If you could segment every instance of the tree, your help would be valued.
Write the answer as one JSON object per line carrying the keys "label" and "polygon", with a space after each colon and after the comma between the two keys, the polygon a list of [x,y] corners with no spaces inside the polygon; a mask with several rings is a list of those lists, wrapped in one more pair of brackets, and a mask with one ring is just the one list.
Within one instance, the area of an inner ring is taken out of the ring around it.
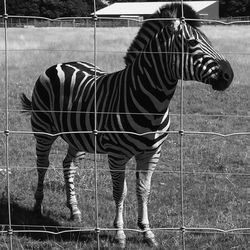
{"label": "tree", "polygon": [[[41,16],[50,18],[54,18],[68,16],[84,16],[89,15],[90,11],[90,4],[86,2],[89,0],[24,0],[7,0],[7,13],[11,15],[20,15]],[[3,1],[1,0],[0,5],[1,14],[3,14]]]}
{"label": "tree", "polygon": [[[40,14],[39,6],[40,4],[40,0],[25,0],[27,1],[19,0],[8,0],[7,2],[6,0],[7,6],[7,13],[11,15],[30,15],[39,16]],[[3,1],[1,1],[0,8],[2,13],[0,14],[3,14]]]}
{"label": "tree", "polygon": [[249,15],[250,1],[250,0],[240,0],[242,1],[236,0],[220,0],[220,15],[221,17],[236,16],[242,16]]}
{"label": "tree", "polygon": [[[88,16],[94,11],[93,4],[93,0],[7,0],[7,13],[13,15],[22,15],[41,16],[51,18],[63,17],[68,16]],[[250,15],[250,0],[220,0],[220,15],[221,17]],[[115,2],[121,2],[150,1],[161,1],[159,0],[96,0],[96,4],[97,10]],[[0,0],[0,14],[3,14],[3,0]]]}
{"label": "tree", "polygon": [[245,12],[246,16],[250,16],[250,1],[249,1],[247,6],[246,9],[246,14]]}
{"label": "tree", "polygon": [[83,16],[83,14],[87,14],[86,8],[87,10],[88,6],[84,1],[74,0],[41,0],[40,9],[40,15],[44,17],[53,18],[63,17],[68,16]]}

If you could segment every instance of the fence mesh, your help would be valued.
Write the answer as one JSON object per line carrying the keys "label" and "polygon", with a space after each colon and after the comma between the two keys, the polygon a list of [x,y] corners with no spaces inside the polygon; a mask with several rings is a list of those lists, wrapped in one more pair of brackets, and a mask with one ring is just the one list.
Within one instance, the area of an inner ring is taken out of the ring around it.
{"label": "fence mesh", "polygon": [[[250,173],[245,170],[235,167],[233,157],[241,158],[242,164],[249,165],[250,155],[249,137],[250,133],[248,129],[241,132],[241,120],[249,124],[250,114],[242,109],[243,114],[222,114],[217,110],[213,110],[204,115],[199,114],[199,109],[195,115],[186,113],[187,99],[182,78],[179,91],[179,100],[176,100],[181,110],[171,115],[173,122],[179,128],[167,132],[172,136],[169,143],[173,151],[168,152],[162,151],[169,155],[169,160],[162,161],[155,173],[158,177],[158,184],[152,183],[152,191],[158,189],[152,196],[155,203],[153,206],[157,207],[157,197],[160,192],[166,192],[167,180],[172,184],[171,196],[172,202],[168,208],[168,212],[162,210],[162,215],[158,216],[158,227],[151,228],[153,231],[165,234],[180,234],[180,237],[174,238],[176,249],[189,249],[186,243],[193,234],[202,235],[216,234],[231,235],[250,235],[249,220],[242,223],[236,214],[238,209],[228,201],[229,210],[233,208],[232,213],[228,212],[232,217],[229,221],[223,213],[218,214],[216,226],[210,226],[209,221],[205,221],[203,225],[193,226],[196,222],[195,215],[185,216],[195,211],[194,207],[197,206],[206,213],[206,208],[210,206],[216,206],[216,202],[224,198],[219,196],[221,190],[237,202],[237,183],[244,183],[245,194],[243,198],[248,199],[250,192],[249,181]],[[106,209],[102,199],[110,199],[111,194],[107,195],[104,191],[112,188],[108,182],[108,168],[104,166],[106,158],[95,151],[94,157],[88,155],[82,163],[83,167],[77,170],[76,181],[79,185],[77,192],[87,191],[82,200],[90,200],[89,209],[95,208],[89,218],[82,218],[86,226],[76,225],[61,225],[47,218],[46,224],[27,224],[16,219],[15,213],[18,200],[11,198],[11,189],[23,183],[11,183],[13,171],[17,175],[21,173],[27,175],[35,175],[33,164],[28,166],[19,161],[19,158],[26,159],[25,152],[21,153],[14,148],[21,147],[20,142],[34,133],[30,130],[20,129],[24,122],[20,120],[21,126],[16,128],[9,125],[20,109],[10,102],[10,97],[14,94],[9,92],[9,58],[11,53],[17,53],[21,50],[9,49],[8,26],[21,26],[16,24],[25,18],[27,26],[31,24],[28,17],[12,17],[10,24],[9,22],[5,3],[4,14],[1,18],[3,22],[4,36],[4,48],[0,48],[4,54],[4,101],[1,108],[2,134],[2,140],[1,152],[5,152],[0,173],[3,177],[2,185],[6,188],[0,201],[6,205],[8,217],[2,225],[1,236],[7,236],[6,249],[15,249],[13,235],[39,233],[50,235],[58,235],[62,238],[69,234],[78,233],[87,233],[92,237],[96,236],[96,243],[97,249],[102,249],[101,236],[103,232],[116,231],[114,227],[109,227],[105,220],[111,219],[100,216],[100,207],[108,214],[114,214],[114,210]],[[95,15],[90,19],[86,19],[93,29],[93,50],[83,50],[93,56],[94,65],[98,65],[98,53],[109,53],[110,51],[98,50],[98,27],[112,23],[106,18],[100,18]],[[235,119],[237,132],[233,132],[229,129],[223,128],[219,131],[213,129],[213,124],[208,124],[207,119],[203,122],[212,130],[204,131],[197,131],[191,122],[212,116],[212,122],[219,123],[223,120]],[[48,185],[52,193],[57,189],[58,182],[63,183],[62,169],[57,166],[62,164],[56,161],[51,163]],[[130,217],[133,217],[133,208],[129,205],[134,200],[130,200],[126,202],[124,231],[132,233],[142,232],[131,226]],[[202,166],[203,159],[209,152],[208,146],[221,148],[218,155],[211,156],[211,162],[203,168],[198,170],[193,166]],[[220,25],[227,25],[250,24],[250,21],[224,22],[220,20],[204,20],[204,22]],[[79,131],[73,133],[132,133],[117,131],[97,131],[97,111],[95,102],[95,131]],[[219,183],[213,200],[206,199],[211,189],[206,183],[212,184]],[[191,189],[192,185],[196,191],[197,200],[187,207],[187,201],[191,196]],[[244,205],[238,204],[249,219],[249,201],[245,200]],[[54,155],[63,155],[66,149],[55,145]],[[193,152],[198,139],[205,143],[200,145],[201,149],[200,154]],[[135,172],[135,162],[131,161],[128,169],[129,175]],[[72,27],[80,27],[82,22],[75,18],[72,23]],[[235,156],[235,146],[244,149],[240,155]],[[48,27],[55,26],[56,21],[47,19]],[[174,216],[174,220],[170,223],[166,221],[169,214]],[[36,26],[41,26],[40,18],[32,22]],[[234,56],[241,53],[226,51],[227,55]],[[33,48],[34,53],[41,50],[51,51],[47,49]],[[123,25],[124,19],[116,19],[119,25]],[[250,56],[250,52],[242,53],[247,57],[246,64]],[[140,24],[141,20],[133,20],[133,25]],[[50,50],[60,53],[60,48],[53,48]],[[227,170],[220,162],[227,161]],[[44,200],[45,204],[49,207],[51,200]],[[229,160],[224,159],[228,156],[228,150],[232,155]],[[198,197],[202,197],[205,203],[198,201]],[[66,25],[58,24],[62,27],[70,25],[68,20]],[[72,48],[63,51],[75,52]],[[111,51],[120,55],[122,51]],[[15,221],[19,221],[19,224],[13,223],[13,216]],[[61,134],[49,134],[56,137]],[[229,184],[229,189],[227,185],[223,186],[223,182]],[[187,137],[192,139],[185,143]],[[33,192],[31,183],[31,189],[26,192]],[[176,204],[174,208],[170,208],[172,204]],[[20,197],[27,195],[19,193]],[[194,180],[193,176],[200,176]],[[245,249],[238,245],[238,249]],[[33,162],[34,157],[29,156]],[[182,19],[185,20],[185,12]],[[12,21],[16,18],[20,21]],[[30,51],[27,47],[24,51]],[[82,52],[76,49],[76,53]],[[232,198],[228,193],[232,192]],[[64,192],[63,186],[60,191]],[[220,142],[221,138],[226,139]],[[236,30],[238,26],[233,26]],[[126,21],[125,26],[129,23]]]}

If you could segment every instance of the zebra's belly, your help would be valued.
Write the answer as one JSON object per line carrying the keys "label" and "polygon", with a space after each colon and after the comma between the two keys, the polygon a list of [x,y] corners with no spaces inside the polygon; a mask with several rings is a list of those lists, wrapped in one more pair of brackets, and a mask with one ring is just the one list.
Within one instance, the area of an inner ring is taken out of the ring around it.
{"label": "zebra's belly", "polygon": [[[65,141],[71,146],[80,151],[84,151],[90,153],[107,154],[108,152],[102,147],[101,140],[101,135],[95,135],[92,133],[73,133],[71,134],[65,134],[60,136],[63,138],[64,142]],[[96,141],[95,139],[96,136]]]}
{"label": "zebra's belly", "polygon": [[158,149],[162,144],[166,138],[168,134],[163,134],[155,133],[144,135],[139,135],[127,133],[114,133],[108,134],[104,133],[100,138],[101,151],[110,154],[114,153],[118,155],[122,155],[128,157],[126,158],[130,158],[140,153],[147,151],[153,151]]}
{"label": "zebra's belly", "polygon": [[[110,134],[106,133],[100,133],[95,135],[92,133],[73,133],[71,134],[65,134],[61,136],[67,143],[76,149],[80,151],[84,151],[89,153],[108,154],[114,154],[112,153],[119,154],[125,156],[129,158],[140,153],[144,151],[148,151],[157,149],[163,142],[166,138],[167,134],[158,134],[154,133],[147,135],[141,135],[113,133]],[[95,141],[95,136],[97,137]]]}
{"label": "zebra's belly", "polygon": [[[97,134],[94,133],[93,124],[90,122],[94,119],[91,116],[87,117],[84,116],[74,120],[74,116],[69,120],[67,115],[65,118],[58,121],[62,121],[54,128],[58,131],[74,131],[76,132],[63,134],[62,137],[68,144],[80,151],[92,153],[96,152],[102,154],[111,154],[122,155],[130,158],[135,155],[144,151],[152,151],[158,148],[162,144],[166,137],[170,122],[168,118],[162,121],[159,126],[152,127],[155,131],[150,130],[147,126],[143,127],[138,131],[137,130],[133,131],[126,125],[126,118],[124,122],[119,116],[110,116],[99,118],[98,123],[98,130]],[[70,126],[68,125],[70,120],[71,122]],[[54,123],[55,125],[58,119]]]}

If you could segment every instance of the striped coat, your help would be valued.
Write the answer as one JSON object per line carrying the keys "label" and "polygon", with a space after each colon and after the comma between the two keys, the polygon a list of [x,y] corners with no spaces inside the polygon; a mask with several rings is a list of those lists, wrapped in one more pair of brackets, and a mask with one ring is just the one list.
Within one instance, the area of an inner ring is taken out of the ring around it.
{"label": "striped coat", "polygon": [[[138,227],[144,231],[144,236],[149,244],[158,245],[149,225],[147,206],[150,190],[151,177],[160,156],[161,147],[167,135],[170,123],[169,114],[169,103],[174,93],[179,79],[199,81],[210,85],[217,90],[225,90],[233,80],[233,72],[229,63],[223,56],[216,52],[207,38],[197,27],[199,23],[194,21],[186,22],[180,22],[181,4],[173,4],[165,6],[152,17],[176,18],[172,20],[162,20],[143,25],[131,45],[125,59],[126,66],[123,70],[108,74],[97,68],[96,74],[94,65],[84,62],[72,62],[55,65],[46,70],[39,78],[34,87],[31,102],[23,93],[22,100],[24,109],[31,113],[31,123],[37,142],[36,146],[38,175],[38,184],[35,196],[36,201],[34,209],[40,213],[43,196],[43,183],[45,174],[49,164],[48,158],[51,146],[58,134],[69,144],[68,152],[63,162],[65,180],[66,184],[67,204],[70,209],[72,218],[81,219],[74,190],[74,182],[75,166],[79,166],[79,160],[83,155],[82,151],[95,152],[95,138],[96,140],[96,152],[108,154],[109,162],[113,184],[113,194],[116,206],[114,225],[117,230],[116,237],[121,246],[125,247],[125,235],[123,231],[123,205],[127,190],[125,174],[125,166],[129,159],[134,156],[137,164],[136,177],[136,190],[138,201]],[[198,15],[189,6],[184,5],[185,14],[191,19],[197,19]]]}

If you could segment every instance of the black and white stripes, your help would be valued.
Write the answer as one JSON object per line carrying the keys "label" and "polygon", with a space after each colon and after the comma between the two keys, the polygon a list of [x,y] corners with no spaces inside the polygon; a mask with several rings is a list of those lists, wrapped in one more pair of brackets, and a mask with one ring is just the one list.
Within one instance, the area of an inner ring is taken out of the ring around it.
{"label": "black and white stripes", "polygon": [[[145,22],[142,26],[130,47],[125,58],[126,67],[120,71],[108,74],[97,68],[95,73],[95,66],[85,62],[71,62],[55,65],[46,70],[39,78],[35,84],[31,102],[22,94],[23,108],[30,112],[33,132],[44,132],[52,134],[63,133],[61,136],[69,145],[68,153],[63,163],[67,193],[67,204],[71,211],[72,218],[81,219],[74,190],[74,167],[84,155],[83,151],[93,153],[95,149],[95,135],[96,137],[96,152],[108,154],[109,162],[113,184],[113,194],[116,205],[116,214],[114,224],[117,229],[117,238],[121,245],[125,245],[125,236],[123,230],[123,204],[127,191],[125,173],[125,166],[131,157],[135,157],[137,164],[137,187],[136,191],[138,199],[138,226],[143,230],[147,231],[144,235],[147,240],[153,244],[157,244],[149,226],[147,206],[150,189],[151,177],[160,156],[161,147],[166,137],[170,125],[169,112],[169,103],[175,91],[178,79],[193,80],[210,84],[214,89],[223,90],[229,86],[233,78],[233,74],[230,64],[219,54],[214,50],[206,36],[198,28],[198,21],[180,22],[180,4],[165,5],[152,18],[167,18],[167,20],[153,20]],[[40,213],[43,196],[43,182],[45,173],[49,165],[48,158],[51,146],[56,137],[43,134],[35,133],[37,149],[38,186],[35,196],[36,200],[35,209]],[[189,6],[185,5],[184,11],[189,19],[197,18],[197,15]],[[96,76],[96,96],[95,93],[95,74]],[[96,106],[96,125],[95,122],[95,102]]]}

